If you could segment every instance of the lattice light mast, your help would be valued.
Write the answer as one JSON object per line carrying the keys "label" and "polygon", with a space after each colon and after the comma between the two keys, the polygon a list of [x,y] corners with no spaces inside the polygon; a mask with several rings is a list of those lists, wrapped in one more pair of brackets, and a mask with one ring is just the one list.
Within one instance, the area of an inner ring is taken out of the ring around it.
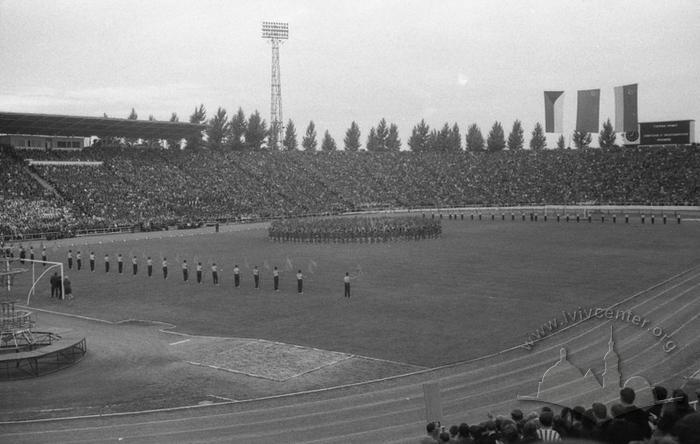
{"label": "lattice light mast", "polygon": [[272,47],[271,89],[271,107],[270,128],[276,135],[275,148],[280,149],[283,138],[283,127],[282,106],[281,85],[279,55],[279,48],[283,41],[288,39],[288,23],[264,21],[262,23],[262,38],[269,40]]}

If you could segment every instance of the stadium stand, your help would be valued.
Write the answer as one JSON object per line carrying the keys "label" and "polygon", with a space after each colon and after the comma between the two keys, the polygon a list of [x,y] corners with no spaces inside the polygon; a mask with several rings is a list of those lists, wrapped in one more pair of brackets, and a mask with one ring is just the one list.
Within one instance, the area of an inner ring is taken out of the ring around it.
{"label": "stadium stand", "polygon": [[[2,149],[0,169],[3,178],[2,197],[5,207],[15,209],[3,213],[0,232],[4,236],[53,231],[65,236],[78,229],[119,225],[144,226],[168,226],[194,221],[234,220],[312,215],[376,209],[455,207],[459,206],[568,205],[583,203],[603,205],[699,205],[700,150],[693,146],[566,150],[524,151],[489,153],[336,152],[322,153],[256,151],[252,152],[222,152],[207,150],[167,150],[118,146],[87,148],[81,151],[53,151]],[[56,193],[49,192],[34,178],[33,173],[51,185]]]}

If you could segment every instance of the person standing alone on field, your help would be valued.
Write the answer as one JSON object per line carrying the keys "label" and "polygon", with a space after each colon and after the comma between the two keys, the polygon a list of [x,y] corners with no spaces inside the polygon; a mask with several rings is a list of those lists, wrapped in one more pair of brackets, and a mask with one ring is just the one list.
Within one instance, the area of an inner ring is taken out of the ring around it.
{"label": "person standing alone on field", "polygon": [[123,258],[120,252],[117,257],[118,267],[118,273],[121,274],[122,274],[123,270]]}
{"label": "person standing alone on field", "polygon": [[138,270],[137,257],[134,255],[132,258],[132,263],[133,275],[136,275]]}
{"label": "person standing alone on field", "polygon": [[89,255],[90,269],[91,273],[95,271],[95,256],[94,252],[91,252]]}
{"label": "person standing alone on field", "polygon": [[234,266],[233,272],[234,274],[234,285],[237,289],[240,285],[240,270],[237,264],[235,265]]}
{"label": "person standing alone on field", "polygon": [[254,285],[254,289],[259,289],[259,271],[257,265],[253,268]]}
{"label": "person standing alone on field", "polygon": [[346,298],[350,298],[350,281],[351,279],[348,272],[346,272],[344,278],[344,297]]}
{"label": "person standing alone on field", "polygon": [[277,267],[275,266],[273,270],[273,277],[274,291],[279,291],[279,272]]}
{"label": "person standing alone on field", "polygon": [[168,275],[168,268],[167,259],[165,256],[162,261],[162,265],[163,279],[166,280]]}
{"label": "person standing alone on field", "polygon": [[110,268],[109,255],[110,254],[105,254],[104,258],[105,268],[105,273],[109,273]]}
{"label": "person standing alone on field", "polygon": [[296,275],[297,281],[297,286],[298,294],[303,294],[303,275],[300,269],[299,269]]}
{"label": "person standing alone on field", "polygon": [[182,265],[183,281],[186,282],[188,281],[188,265],[186,260],[183,260]]}

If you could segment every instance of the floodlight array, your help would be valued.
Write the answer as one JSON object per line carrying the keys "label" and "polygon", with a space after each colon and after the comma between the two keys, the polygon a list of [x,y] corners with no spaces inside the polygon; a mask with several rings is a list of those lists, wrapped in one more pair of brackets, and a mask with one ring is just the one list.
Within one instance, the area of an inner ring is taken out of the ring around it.
{"label": "floodlight array", "polygon": [[262,21],[262,38],[279,40],[284,39],[288,39],[289,32],[288,29],[288,23],[278,22]]}

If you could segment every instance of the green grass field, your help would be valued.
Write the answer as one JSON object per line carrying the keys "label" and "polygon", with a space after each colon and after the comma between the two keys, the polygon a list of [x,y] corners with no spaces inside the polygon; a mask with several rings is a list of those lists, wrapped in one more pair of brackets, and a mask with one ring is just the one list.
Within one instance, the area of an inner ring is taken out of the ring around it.
{"label": "green grass field", "polygon": [[[175,324],[175,331],[203,335],[264,339],[431,367],[473,358],[523,343],[527,334],[562,311],[582,306],[606,306],[699,263],[700,223],[657,225],[589,223],[458,221],[444,219],[442,239],[380,244],[307,244],[270,242],[264,229],[204,234],[182,232],[182,236],[125,241],[108,238],[82,238],[61,247],[48,243],[49,260],[65,259],[67,248],[83,251],[83,271],[68,270],[76,299],[72,304],[50,300],[48,276],[40,284],[30,306],[116,321],[130,319],[154,320]],[[347,270],[353,275],[351,300],[343,298],[343,275]],[[212,261],[220,265],[221,286],[213,287],[208,267]],[[281,269],[281,292],[272,292],[271,266]],[[195,262],[202,261],[206,271],[204,284],[195,284]],[[299,267],[304,273],[304,295],[297,295],[294,274]],[[242,286],[235,290],[231,271],[236,263],[241,267]],[[252,266],[261,268],[261,290],[253,290]],[[182,258],[190,263],[190,281],[183,284],[180,266]],[[160,258],[164,255],[169,259],[169,280],[161,279]],[[26,294],[27,282],[18,279],[14,292],[19,300]],[[97,255],[96,273],[86,270],[89,250]],[[145,257],[154,258],[154,277],[145,277]],[[124,255],[124,275],[116,273],[116,253]],[[139,275],[132,277],[130,257],[136,255],[139,260]],[[109,252],[113,269],[105,275],[102,258]]]}

